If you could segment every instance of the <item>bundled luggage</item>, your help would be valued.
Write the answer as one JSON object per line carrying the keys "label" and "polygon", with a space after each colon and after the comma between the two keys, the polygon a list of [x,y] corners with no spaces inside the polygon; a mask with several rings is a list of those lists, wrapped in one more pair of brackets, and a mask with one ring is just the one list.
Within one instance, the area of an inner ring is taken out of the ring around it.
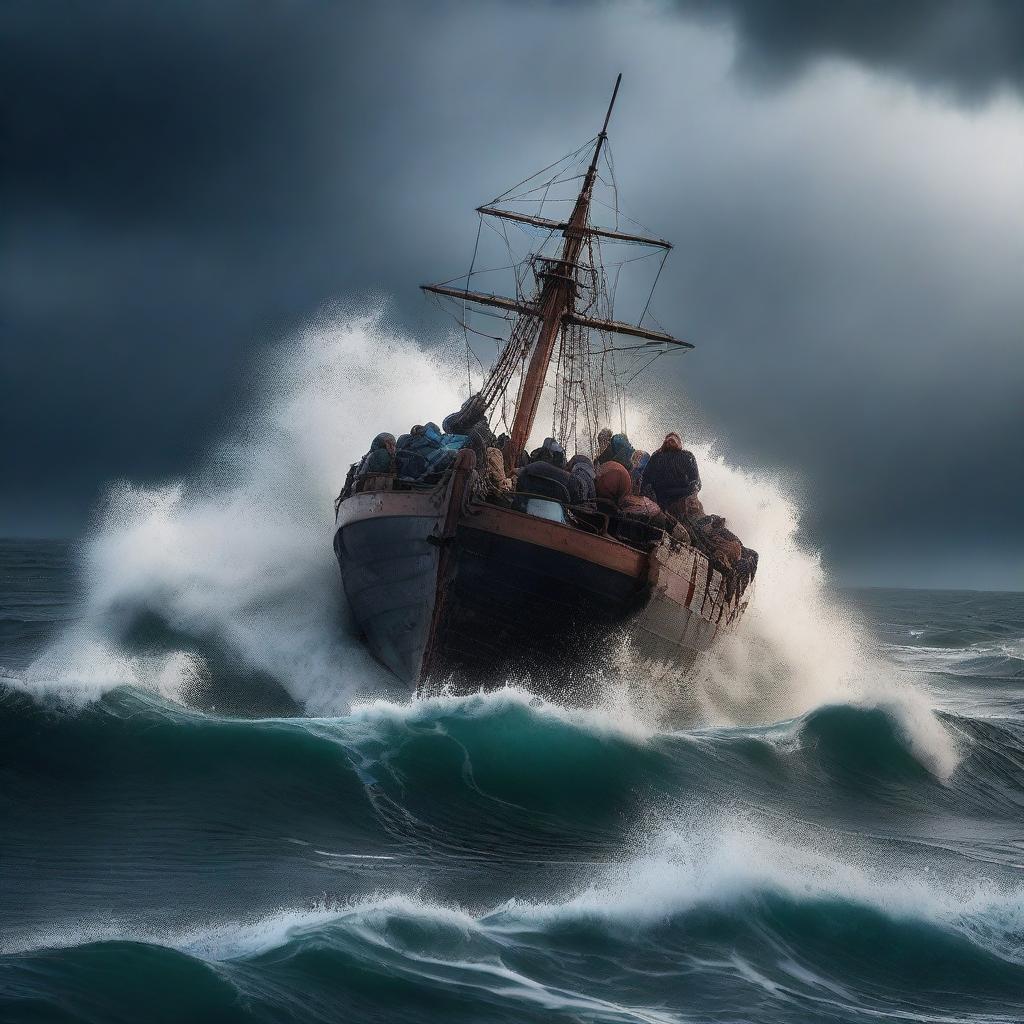
{"label": "bundled luggage", "polygon": [[458,451],[470,444],[470,438],[465,435],[442,433],[435,423],[429,423],[424,426],[414,428],[411,434],[402,436],[397,443],[395,459],[395,469],[398,479],[409,482],[428,482],[439,477],[453,465]]}

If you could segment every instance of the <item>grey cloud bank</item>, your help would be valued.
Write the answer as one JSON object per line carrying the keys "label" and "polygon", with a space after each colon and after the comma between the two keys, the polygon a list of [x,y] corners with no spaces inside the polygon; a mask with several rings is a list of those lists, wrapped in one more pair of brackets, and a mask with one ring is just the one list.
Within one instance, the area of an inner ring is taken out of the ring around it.
{"label": "grey cloud bank", "polygon": [[962,102],[980,102],[1002,87],[1019,91],[1024,83],[1024,64],[1021,59],[1024,42],[1024,8],[1014,0],[899,0],[857,0],[853,2],[822,3],[817,0],[675,0],[674,6],[682,13],[731,25],[737,33],[739,62],[746,73],[765,83],[792,78],[822,58],[839,57],[857,61],[871,69],[898,74],[921,85],[937,89]]}

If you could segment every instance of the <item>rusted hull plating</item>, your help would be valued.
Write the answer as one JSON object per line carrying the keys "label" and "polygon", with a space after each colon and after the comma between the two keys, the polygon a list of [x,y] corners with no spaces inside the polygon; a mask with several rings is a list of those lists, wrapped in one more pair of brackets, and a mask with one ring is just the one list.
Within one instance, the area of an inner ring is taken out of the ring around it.
{"label": "rusted hull plating", "polygon": [[609,538],[588,534],[561,524],[487,504],[469,504],[455,520],[446,514],[450,491],[374,492],[355,495],[340,506],[334,542],[345,590],[354,615],[374,656],[412,688],[452,680],[465,686],[499,685],[511,676],[556,689],[573,684],[581,668],[600,658],[607,645],[625,637],[641,656],[687,666],[741,616],[747,599],[726,601],[722,578],[694,548],[665,541],[648,555]]}

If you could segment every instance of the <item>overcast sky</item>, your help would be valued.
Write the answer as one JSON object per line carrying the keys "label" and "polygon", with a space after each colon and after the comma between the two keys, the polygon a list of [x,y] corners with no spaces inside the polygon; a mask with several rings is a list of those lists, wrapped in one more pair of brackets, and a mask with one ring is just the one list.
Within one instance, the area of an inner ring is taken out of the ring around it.
{"label": "overcast sky", "polygon": [[668,372],[730,459],[785,471],[805,497],[807,534],[846,581],[1024,589],[1024,4],[957,0],[824,4],[811,0],[694,0],[660,4],[522,3],[135,2],[25,3],[0,6],[0,438],[0,534],[75,535],[110,479],[160,480],[190,470],[210,448],[258,351],[301,325],[326,301],[386,294],[400,323],[430,339],[445,325],[415,286],[466,266],[477,224],[472,208],[595,134],[616,72],[625,76],[610,135],[626,211],[675,243],[653,309],[662,323],[700,346]]}

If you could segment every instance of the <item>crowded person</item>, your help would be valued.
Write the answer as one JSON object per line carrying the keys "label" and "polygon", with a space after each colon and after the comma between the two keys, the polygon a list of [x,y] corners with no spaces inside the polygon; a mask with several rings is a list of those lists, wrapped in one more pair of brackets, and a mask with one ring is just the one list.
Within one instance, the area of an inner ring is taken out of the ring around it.
{"label": "crowded person", "polygon": [[615,462],[623,466],[630,474],[633,468],[632,461],[634,450],[625,433],[611,435],[608,444],[598,457],[597,462],[602,465],[611,462]]}
{"label": "crowded person", "polygon": [[541,446],[530,453],[530,463],[541,462],[549,464],[561,469],[566,468],[566,454],[564,448],[552,437],[547,437]]}
{"label": "crowded person", "polygon": [[700,504],[696,496],[702,487],[695,456],[683,447],[679,433],[671,432],[665,438],[661,447],[652,454],[643,472],[643,493],[656,501],[660,508],[684,520],[695,514],[702,514],[702,509],[698,512],[696,506]]}
{"label": "crowded person", "polygon": [[356,477],[363,477],[372,474],[384,474],[394,472],[394,457],[396,449],[396,439],[392,434],[384,432],[379,434],[373,439],[369,452],[363,457],[356,473]]}
{"label": "crowded person", "polygon": [[450,413],[442,422],[442,429],[445,435],[466,436],[476,455],[478,465],[482,465],[486,459],[485,448],[495,445],[496,440],[486,419],[486,408],[482,395],[476,394],[467,399],[457,412]]}
{"label": "crowded person", "polygon": [[631,465],[632,465],[632,470],[633,490],[635,494],[642,494],[642,487],[643,473],[649,461],[650,457],[649,453],[637,448],[633,453]]}
{"label": "crowded person", "polygon": [[585,455],[577,454],[569,462],[567,468],[573,479],[573,492],[575,504],[592,506],[596,500],[596,472],[592,460]]}
{"label": "crowded person", "polygon": [[632,493],[632,483],[629,471],[617,461],[609,461],[601,465],[597,472],[595,484],[596,495],[599,502],[618,507],[621,499]]}

